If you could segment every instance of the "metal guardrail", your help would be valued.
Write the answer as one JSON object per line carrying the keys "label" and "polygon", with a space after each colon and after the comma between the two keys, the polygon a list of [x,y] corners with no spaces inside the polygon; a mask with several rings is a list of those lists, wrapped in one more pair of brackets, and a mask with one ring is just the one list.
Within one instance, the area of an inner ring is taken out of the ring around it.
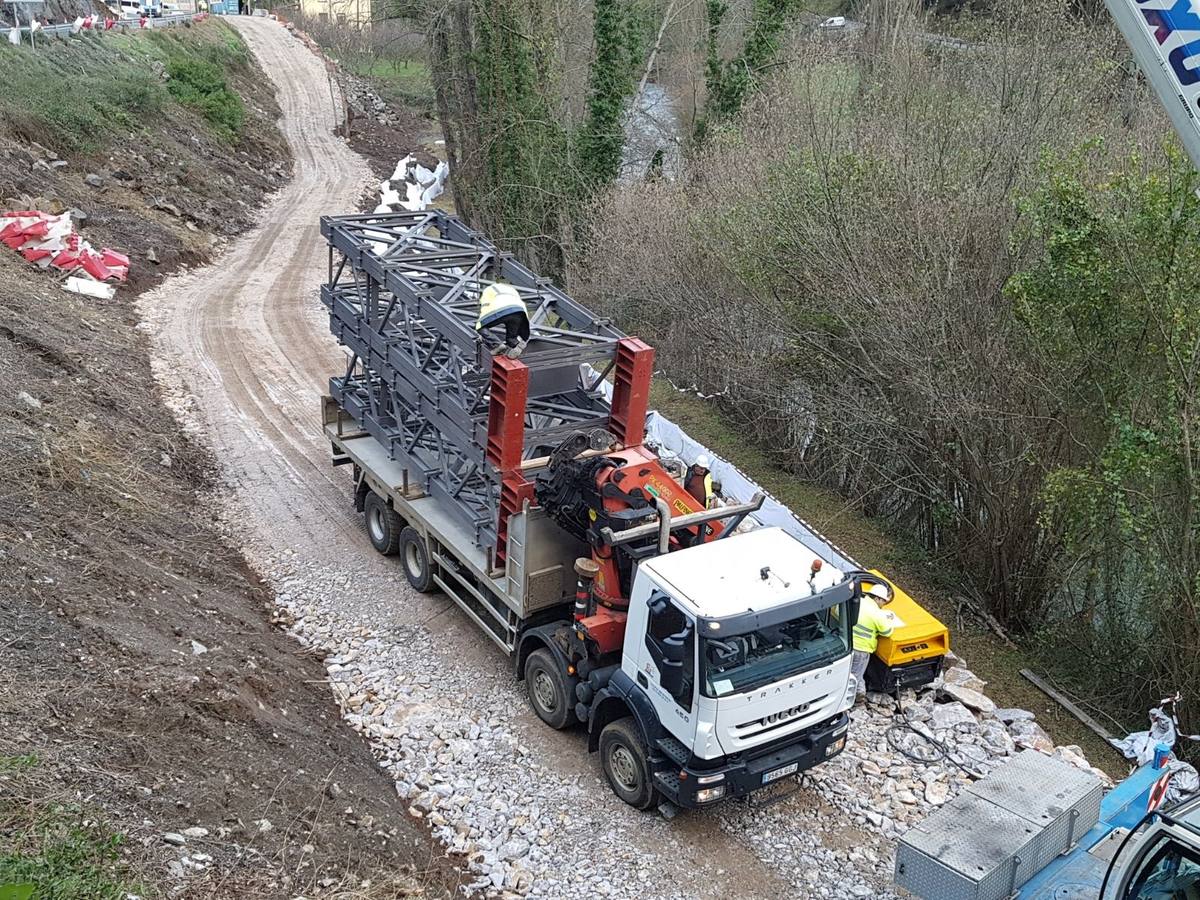
{"label": "metal guardrail", "polygon": [[[105,29],[102,18],[90,29],[78,31],[80,35],[92,34],[103,35],[106,31],[120,33],[129,33],[143,30],[139,19],[116,19],[111,29]],[[174,27],[186,22],[191,22],[203,13],[188,13],[174,15],[148,18],[145,28],[155,28]],[[35,42],[44,36],[66,38],[72,36],[73,23],[65,23],[57,25],[43,26],[33,32]],[[13,27],[0,27],[0,50],[11,45],[10,38]],[[22,45],[27,44],[31,30],[30,26],[22,25],[20,29]]]}

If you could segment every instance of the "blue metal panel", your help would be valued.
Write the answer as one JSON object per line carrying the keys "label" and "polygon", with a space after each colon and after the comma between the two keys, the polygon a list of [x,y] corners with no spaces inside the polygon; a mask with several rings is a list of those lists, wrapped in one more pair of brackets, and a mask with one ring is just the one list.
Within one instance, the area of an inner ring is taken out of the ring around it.
{"label": "blue metal panel", "polygon": [[1163,771],[1152,762],[1139,768],[1116,786],[1104,798],[1101,805],[1100,822],[1087,833],[1072,852],[1053,861],[1027,883],[1018,893],[1019,900],[1097,900],[1108,863],[1089,852],[1109,836],[1116,828],[1133,829],[1146,814],[1149,793]]}

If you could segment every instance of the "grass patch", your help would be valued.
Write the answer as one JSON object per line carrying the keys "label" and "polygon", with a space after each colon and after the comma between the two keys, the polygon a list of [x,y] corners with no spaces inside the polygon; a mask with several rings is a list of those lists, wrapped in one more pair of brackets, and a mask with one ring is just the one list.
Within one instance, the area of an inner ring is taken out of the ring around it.
{"label": "grass patch", "polygon": [[39,770],[39,756],[32,754],[0,755],[0,773],[5,773],[4,787],[0,791],[0,900],[126,900],[127,895],[148,896],[147,888],[138,882],[121,856],[125,838],[84,807],[51,802],[41,799],[62,789]]}
{"label": "grass patch", "polygon": [[0,774],[16,773],[31,769],[37,766],[39,761],[37,754],[33,753],[13,755],[0,755]]}
{"label": "grass patch", "polygon": [[224,137],[231,140],[239,133],[245,119],[245,110],[241,98],[229,89],[221,69],[208,60],[175,57],[168,62],[168,91],[177,101],[200,112],[209,123]]}
{"label": "grass patch", "polygon": [[391,58],[364,55],[355,55],[342,61],[348,70],[357,75],[373,80],[386,99],[410,105],[431,106],[435,99],[429,67],[423,60]]}
{"label": "grass patch", "polygon": [[26,47],[5,47],[5,89],[0,100],[0,118],[16,137],[48,146],[60,153],[100,151],[110,139],[162,110],[167,95],[155,73],[124,53],[136,37],[111,35],[102,39],[90,37],[77,46],[55,40],[33,50]]}
{"label": "grass patch", "polygon": [[[650,404],[714,452],[732,462],[802,518],[868,568],[879,568],[950,628],[952,649],[965,659],[971,670],[989,683],[987,694],[1000,706],[1025,708],[1035,712],[1039,722],[1059,744],[1079,744],[1090,762],[1118,779],[1128,772],[1124,760],[1111,747],[1018,674],[1022,668],[1057,675],[1065,674],[1060,667],[1051,668],[1051,657],[1039,645],[1012,651],[968,613],[962,615],[957,600],[961,580],[951,568],[930,557],[919,547],[891,535],[836,494],[787,471],[770,454],[752,445],[724,418],[714,404],[675,390],[666,381],[655,379]],[[1126,723],[1141,729],[1145,723]]]}
{"label": "grass patch", "polygon": [[[5,75],[5,89],[0,97],[0,128],[22,141],[39,143],[62,155],[101,153],[119,136],[139,131],[156,120],[176,102],[197,108],[220,136],[232,139],[240,128],[245,113],[240,99],[225,83],[225,72],[245,72],[251,67],[249,50],[235,32],[223,23],[212,21],[188,29],[157,30],[146,34],[85,34],[71,40],[47,39],[36,48],[5,46],[0,54]],[[183,74],[183,94],[164,77],[174,67]],[[200,89],[211,87],[214,70],[220,83],[206,93]]]}

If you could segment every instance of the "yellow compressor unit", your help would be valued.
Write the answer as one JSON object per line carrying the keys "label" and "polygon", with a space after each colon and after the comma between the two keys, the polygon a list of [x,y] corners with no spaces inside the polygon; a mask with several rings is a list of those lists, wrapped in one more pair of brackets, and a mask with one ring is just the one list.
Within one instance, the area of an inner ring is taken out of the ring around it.
{"label": "yellow compressor unit", "polygon": [[[880,608],[893,621],[893,633],[888,637],[881,637],[866,670],[865,681],[869,690],[890,693],[899,688],[913,688],[932,682],[941,673],[945,655],[950,650],[948,628],[877,570],[872,569],[872,574],[879,576],[881,584],[891,592],[892,600]],[[871,586],[864,583],[864,589]]]}

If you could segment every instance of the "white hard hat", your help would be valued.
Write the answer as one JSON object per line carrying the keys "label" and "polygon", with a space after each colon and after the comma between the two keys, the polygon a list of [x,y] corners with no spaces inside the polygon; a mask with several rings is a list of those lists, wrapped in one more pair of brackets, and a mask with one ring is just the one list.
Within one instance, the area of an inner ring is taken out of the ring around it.
{"label": "white hard hat", "polygon": [[887,602],[889,599],[889,592],[885,586],[877,583],[872,585],[866,592],[868,594],[877,599]]}
{"label": "white hard hat", "polygon": [[709,468],[710,464],[710,458],[705,454],[701,454],[696,458],[695,465],[704,468]]}

